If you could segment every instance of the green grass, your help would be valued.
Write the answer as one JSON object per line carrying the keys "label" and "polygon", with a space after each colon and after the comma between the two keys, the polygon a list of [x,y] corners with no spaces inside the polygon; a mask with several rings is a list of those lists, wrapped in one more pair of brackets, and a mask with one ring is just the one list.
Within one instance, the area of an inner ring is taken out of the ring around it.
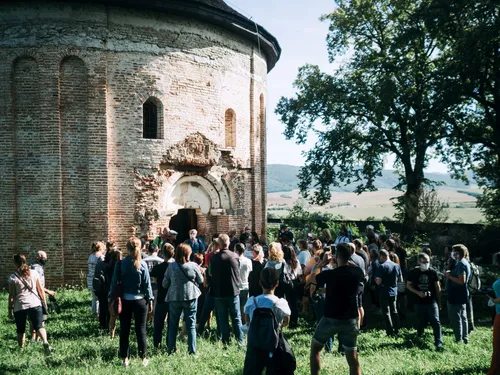
{"label": "green grass", "polygon": [[[49,358],[44,356],[41,344],[28,343],[23,351],[17,348],[15,325],[7,319],[7,294],[0,293],[0,374],[120,374],[124,372],[117,355],[118,347],[118,337],[113,341],[99,334],[97,321],[90,316],[90,299],[88,291],[59,291],[58,299],[64,311],[59,315],[52,315],[47,325],[47,329],[54,352]],[[412,329],[403,329],[400,339],[388,339],[382,330],[372,330],[359,336],[360,358],[363,374],[468,374],[484,374],[489,367],[492,347],[492,333],[487,316],[472,335],[468,346],[455,344],[450,329],[444,325],[444,336],[445,352],[439,354],[433,350],[431,329],[427,329],[424,341],[418,342]],[[133,333],[131,339],[132,361],[127,373],[140,374],[206,375],[213,374],[234,375],[242,373],[245,351],[234,346],[224,350],[221,344],[208,339],[197,339],[198,354],[195,358],[187,355],[187,343],[183,340],[178,340],[179,354],[169,357],[163,352],[150,351],[150,365],[145,369],[141,368],[139,359],[134,356],[137,350]],[[302,327],[285,333],[296,354],[298,366],[296,374],[309,374],[309,347],[314,327],[301,320]],[[345,358],[336,353],[322,353],[323,374],[348,374],[348,369]],[[152,327],[148,327],[148,345],[152,350]]]}

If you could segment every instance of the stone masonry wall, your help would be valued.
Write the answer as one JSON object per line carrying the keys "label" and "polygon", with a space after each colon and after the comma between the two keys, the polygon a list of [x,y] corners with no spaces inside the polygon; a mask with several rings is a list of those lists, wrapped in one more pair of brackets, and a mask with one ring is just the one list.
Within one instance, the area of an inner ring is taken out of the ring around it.
{"label": "stone masonry wall", "polygon": [[[200,133],[223,152],[224,164],[191,170],[189,174],[215,173],[230,196],[231,210],[199,216],[197,223],[206,236],[251,224],[259,234],[265,233],[265,103],[267,65],[257,45],[214,26],[173,16],[94,5],[66,5],[62,4],[20,5],[0,5],[2,20],[0,27],[0,180],[0,233],[6,245],[0,257],[5,266],[0,269],[0,285],[4,285],[8,275],[14,270],[12,255],[17,252],[25,253],[32,260],[32,250],[45,250],[49,257],[46,274],[48,285],[76,282],[85,274],[90,242],[112,238],[122,247],[139,222],[136,213],[138,209],[136,170],[160,173],[168,163],[167,152],[191,134]],[[142,139],[142,105],[151,96],[163,102],[163,139]],[[226,149],[224,115],[228,109],[234,110],[236,117],[236,147]],[[161,185],[141,205],[154,207],[160,213],[165,199]],[[144,228],[154,233],[160,225],[167,225],[171,216],[158,215]],[[182,170],[182,164],[167,167]]]}

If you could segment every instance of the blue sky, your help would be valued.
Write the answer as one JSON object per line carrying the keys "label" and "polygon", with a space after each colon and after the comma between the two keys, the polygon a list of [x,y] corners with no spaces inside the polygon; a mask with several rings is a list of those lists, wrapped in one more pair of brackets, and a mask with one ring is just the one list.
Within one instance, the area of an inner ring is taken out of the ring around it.
{"label": "blue sky", "polygon": [[[282,48],[281,59],[270,73],[268,79],[267,123],[268,159],[268,164],[278,164],[303,165],[302,151],[308,150],[314,146],[314,140],[310,140],[304,145],[297,145],[293,140],[287,141],[283,134],[284,126],[273,112],[280,97],[284,96],[289,97],[294,95],[293,82],[296,77],[299,67],[307,63],[319,65],[323,71],[333,72],[339,64],[329,64],[326,46],[326,36],[328,32],[328,24],[319,20],[320,15],[333,11],[334,5],[333,0],[267,0],[228,0],[227,3],[240,12],[264,27],[278,39]],[[446,172],[446,167],[437,161],[431,161],[428,168],[428,172]],[[392,169],[393,159],[388,159],[385,168]]]}

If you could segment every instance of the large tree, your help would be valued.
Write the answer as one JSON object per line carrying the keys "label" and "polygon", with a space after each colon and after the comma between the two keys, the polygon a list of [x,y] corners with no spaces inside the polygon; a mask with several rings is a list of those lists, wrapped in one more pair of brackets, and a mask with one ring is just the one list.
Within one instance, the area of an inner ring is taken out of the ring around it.
{"label": "large tree", "polygon": [[322,72],[317,66],[309,65],[300,68],[295,84],[297,92],[293,98],[281,98],[275,111],[286,126],[285,135],[288,139],[295,138],[298,143],[304,143],[312,130],[317,136],[318,140],[314,148],[306,153],[306,161],[299,174],[301,192],[316,204],[325,204],[331,197],[330,187],[359,181],[356,192],[373,191],[375,178],[381,175],[386,155],[394,155],[400,175],[400,183],[396,188],[405,192],[398,200],[397,206],[403,214],[404,237],[411,236],[418,220],[420,199],[424,186],[430,182],[425,179],[424,170],[430,158],[443,151],[444,142],[450,131],[448,117],[456,110],[457,102],[444,93],[442,74],[442,56],[437,47],[437,41],[427,28],[425,15],[421,10],[423,0],[338,0],[334,12],[322,18],[331,23],[327,41],[330,60],[346,59],[339,70],[328,73]]}
{"label": "large tree", "polygon": [[458,176],[465,177],[464,170],[472,166],[480,186],[484,188],[484,195],[479,200],[479,204],[488,220],[494,223],[500,224],[500,0],[430,0],[423,10],[426,14],[428,28],[438,41],[440,50],[444,51],[443,57],[446,68],[444,79],[450,96],[462,104],[460,112],[448,118],[453,127],[453,132],[448,141],[452,151],[442,156],[460,155],[448,160]]}

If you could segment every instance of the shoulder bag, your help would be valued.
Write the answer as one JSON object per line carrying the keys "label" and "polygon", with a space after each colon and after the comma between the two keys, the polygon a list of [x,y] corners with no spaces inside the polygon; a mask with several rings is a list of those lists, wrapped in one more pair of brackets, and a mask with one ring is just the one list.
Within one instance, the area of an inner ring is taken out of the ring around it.
{"label": "shoulder bag", "polygon": [[115,316],[121,314],[122,310],[123,286],[121,279],[121,261],[119,261],[116,266],[117,268],[116,273],[117,271],[116,283],[111,293],[109,309],[111,315]]}
{"label": "shoulder bag", "polygon": [[20,275],[16,273],[13,274],[23,283],[26,288],[28,288],[30,292],[36,296],[41,302],[42,309],[42,313],[43,315],[47,315],[48,313],[47,305],[45,301],[43,300],[42,299],[40,295],[34,292],[33,287],[32,287],[26,283]]}
{"label": "shoulder bag", "polygon": [[177,263],[178,267],[182,272],[188,281],[189,281],[195,285],[197,289],[201,292],[201,290],[199,286],[195,281],[195,280],[190,279],[182,267],[179,263]]}

